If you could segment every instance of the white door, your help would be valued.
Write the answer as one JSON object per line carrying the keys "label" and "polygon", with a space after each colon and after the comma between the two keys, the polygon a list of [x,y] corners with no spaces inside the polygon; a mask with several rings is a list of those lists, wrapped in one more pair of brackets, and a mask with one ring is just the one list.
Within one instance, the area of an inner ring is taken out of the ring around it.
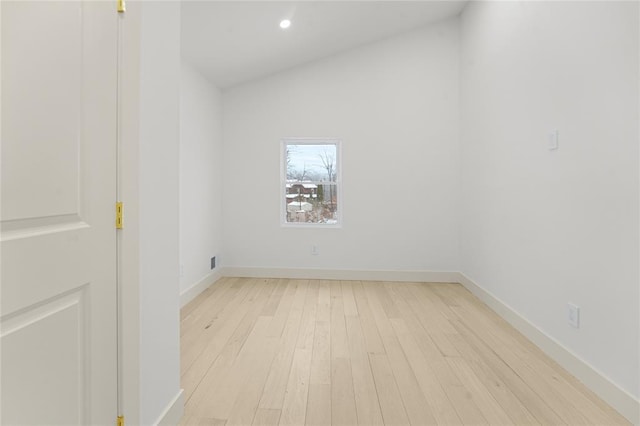
{"label": "white door", "polygon": [[6,425],[22,424],[43,425],[113,425],[116,418],[117,391],[116,242],[114,215],[116,172],[117,15],[113,1],[4,1],[0,2],[1,26],[1,309],[1,424]]}

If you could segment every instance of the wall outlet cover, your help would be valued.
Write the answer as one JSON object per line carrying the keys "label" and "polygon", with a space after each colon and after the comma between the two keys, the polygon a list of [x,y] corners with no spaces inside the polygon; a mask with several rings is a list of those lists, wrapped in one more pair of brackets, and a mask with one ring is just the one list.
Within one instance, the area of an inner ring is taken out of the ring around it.
{"label": "wall outlet cover", "polygon": [[567,307],[567,318],[569,325],[575,328],[579,328],[580,324],[580,308],[576,305],[568,302]]}

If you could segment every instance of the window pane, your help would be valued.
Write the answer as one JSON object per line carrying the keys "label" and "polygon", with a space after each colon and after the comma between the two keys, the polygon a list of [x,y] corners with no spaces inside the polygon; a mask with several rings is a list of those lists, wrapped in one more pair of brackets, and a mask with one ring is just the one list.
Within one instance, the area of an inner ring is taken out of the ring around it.
{"label": "window pane", "polygon": [[285,153],[286,157],[286,173],[288,181],[312,181],[335,182],[337,170],[337,147],[333,144],[287,144]]}
{"label": "window pane", "polygon": [[324,183],[314,184],[298,182],[288,182],[286,186],[286,222],[293,223],[337,224],[338,212],[338,188],[336,184]]}

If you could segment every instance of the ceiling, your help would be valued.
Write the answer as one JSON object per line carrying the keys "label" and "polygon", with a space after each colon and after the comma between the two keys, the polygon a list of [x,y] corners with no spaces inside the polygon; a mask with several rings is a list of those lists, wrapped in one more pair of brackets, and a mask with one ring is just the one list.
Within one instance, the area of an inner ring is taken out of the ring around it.
{"label": "ceiling", "polygon": [[[467,2],[458,0],[432,1],[242,1],[182,1],[182,56],[220,88],[225,88],[277,72],[365,44],[458,15]],[[282,19],[291,19],[291,27],[284,31],[278,26]]]}

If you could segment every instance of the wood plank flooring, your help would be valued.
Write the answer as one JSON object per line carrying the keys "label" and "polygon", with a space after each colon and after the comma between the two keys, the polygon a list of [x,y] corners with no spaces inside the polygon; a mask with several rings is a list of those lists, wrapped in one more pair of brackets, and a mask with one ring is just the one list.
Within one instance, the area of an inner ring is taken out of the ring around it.
{"label": "wood plank flooring", "polygon": [[236,278],[223,278],[181,310],[182,386],[185,392],[186,406],[182,425],[460,425],[625,425],[629,423],[460,285],[449,284]]}

